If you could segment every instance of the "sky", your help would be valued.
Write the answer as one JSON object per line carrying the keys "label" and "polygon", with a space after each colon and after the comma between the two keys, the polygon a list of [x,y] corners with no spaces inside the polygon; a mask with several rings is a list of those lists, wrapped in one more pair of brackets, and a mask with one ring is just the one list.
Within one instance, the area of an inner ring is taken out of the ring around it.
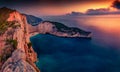
{"label": "sky", "polygon": [[[25,13],[37,16],[41,16],[56,15],[62,15],[73,12],[73,11],[76,12],[80,12],[84,13],[89,11],[87,10],[93,11],[97,9],[97,12],[100,8],[100,10],[102,9],[106,9],[111,8],[111,6],[115,0],[0,0],[0,7],[1,7],[5,6],[10,8],[15,9],[23,13]],[[118,6],[114,6],[114,8],[116,7]]]}

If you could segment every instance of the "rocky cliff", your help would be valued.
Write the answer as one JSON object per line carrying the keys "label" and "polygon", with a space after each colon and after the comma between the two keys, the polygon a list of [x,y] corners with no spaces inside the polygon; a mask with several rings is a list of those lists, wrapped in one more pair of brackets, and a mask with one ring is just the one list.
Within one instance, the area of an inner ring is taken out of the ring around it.
{"label": "rocky cliff", "polygon": [[28,28],[29,26],[29,30],[31,34],[31,35],[40,34],[51,34],[56,36],[65,37],[75,37],[86,38],[91,39],[91,34],[92,36],[91,32],[85,31],[78,28],[73,27],[69,27],[63,24],[58,22],[46,21],[42,21],[41,23],[36,26],[30,26],[29,24]]}
{"label": "rocky cliff", "polygon": [[50,34],[62,37],[76,37],[87,38],[91,38],[91,32],[89,32],[76,28],[72,27],[68,27],[63,24],[58,22],[44,21],[40,24],[39,23],[38,30],[40,31],[37,31],[41,34],[47,34],[45,33]]}
{"label": "rocky cliff", "polygon": [[[0,26],[1,30],[3,30],[4,27],[4,31],[2,31],[0,33],[0,70],[1,68],[0,72],[39,72],[39,71],[35,65],[34,63],[37,59],[37,55],[36,54],[32,48],[31,44],[29,40],[30,34],[29,35],[29,30],[27,25],[28,25],[27,23],[26,16],[25,16],[14,10],[9,9],[4,7],[5,8],[1,8],[0,11],[1,15],[3,15],[0,20],[3,19],[1,23],[0,21]],[[5,16],[7,18],[2,18]],[[5,13],[7,14],[4,14]]]}

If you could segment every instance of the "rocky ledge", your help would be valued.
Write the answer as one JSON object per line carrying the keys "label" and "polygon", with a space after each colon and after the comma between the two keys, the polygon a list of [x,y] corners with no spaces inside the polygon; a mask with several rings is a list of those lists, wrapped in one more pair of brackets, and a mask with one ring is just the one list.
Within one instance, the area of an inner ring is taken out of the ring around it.
{"label": "rocky ledge", "polygon": [[25,58],[26,55],[27,54],[20,49],[18,49],[13,52],[11,57],[6,61],[2,67],[1,72],[39,72],[39,69],[38,71],[34,64],[32,66],[31,63],[28,61],[26,61],[26,56]]}

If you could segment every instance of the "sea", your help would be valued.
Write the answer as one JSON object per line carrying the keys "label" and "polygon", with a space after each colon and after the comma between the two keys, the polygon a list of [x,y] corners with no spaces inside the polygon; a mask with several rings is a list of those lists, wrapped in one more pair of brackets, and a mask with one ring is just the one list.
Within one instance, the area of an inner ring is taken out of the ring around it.
{"label": "sea", "polygon": [[43,17],[42,16],[43,20],[58,22],[62,23],[69,27],[75,27],[79,28],[83,30],[92,32],[92,39],[74,38],[70,38],[58,37],[53,35],[47,34],[38,34],[34,36],[31,37],[30,40],[32,43],[32,45],[37,54],[38,61],[35,63],[40,70],[42,72],[120,72],[120,15],[91,15],[87,16],[87,15],[85,16],[49,16]]}

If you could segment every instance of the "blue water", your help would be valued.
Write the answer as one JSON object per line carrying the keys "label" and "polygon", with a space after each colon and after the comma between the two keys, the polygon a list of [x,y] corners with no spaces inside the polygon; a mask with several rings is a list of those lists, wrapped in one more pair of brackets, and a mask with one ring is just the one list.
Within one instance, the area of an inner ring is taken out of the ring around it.
{"label": "blue water", "polygon": [[30,38],[30,39],[32,43],[34,50],[37,52],[38,56],[38,62],[36,62],[36,64],[42,72],[120,72],[120,55],[119,51],[118,51],[114,48],[108,48],[106,45],[106,47],[93,42],[91,41],[93,40],[78,38],[64,38],[51,35],[47,34],[43,35],[44,34],[39,34],[37,35]]}

